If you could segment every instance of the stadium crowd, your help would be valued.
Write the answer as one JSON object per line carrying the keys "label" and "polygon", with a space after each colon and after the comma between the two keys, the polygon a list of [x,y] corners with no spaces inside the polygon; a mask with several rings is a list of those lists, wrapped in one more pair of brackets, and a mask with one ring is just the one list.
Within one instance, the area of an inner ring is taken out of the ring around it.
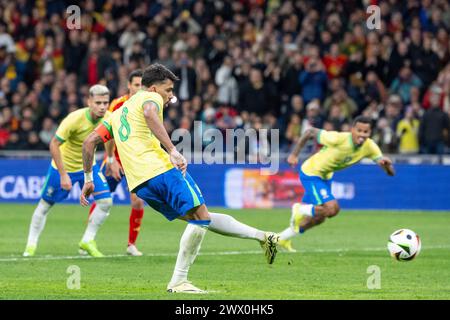
{"label": "stadium crowd", "polygon": [[[450,4],[445,0],[334,1],[278,0],[203,1],[175,0],[144,1],[108,0],[86,0],[79,3],[81,11],[80,28],[70,29],[73,18],[66,10],[71,3],[63,0],[44,1],[0,0],[0,149],[46,149],[60,121],[67,113],[85,105],[89,86],[99,83],[107,85],[114,98],[126,93],[127,74],[156,61],[174,70],[180,79],[174,89],[179,101],[166,110],[165,125],[170,132],[177,128],[192,130],[194,120],[202,121],[203,129],[260,128],[280,128],[281,150],[288,151],[301,132],[312,126],[329,130],[348,130],[353,118],[361,114],[370,116],[374,123],[374,139],[386,153],[449,153],[450,77]],[[379,29],[368,30],[366,7],[376,3],[380,9],[381,21]]]}

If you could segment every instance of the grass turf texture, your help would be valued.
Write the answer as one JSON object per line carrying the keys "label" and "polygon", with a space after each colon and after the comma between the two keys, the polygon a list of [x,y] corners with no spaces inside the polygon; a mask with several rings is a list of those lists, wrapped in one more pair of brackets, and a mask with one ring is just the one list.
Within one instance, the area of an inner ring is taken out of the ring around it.
{"label": "grass turf texture", "polygon": [[[202,245],[201,254],[191,268],[189,279],[197,286],[214,292],[204,295],[169,294],[164,291],[172,273],[181,235],[186,225],[181,221],[167,222],[163,217],[147,207],[137,244],[144,257],[125,256],[128,233],[129,207],[116,205],[97,236],[98,247],[108,258],[79,258],[77,245],[84,231],[87,217],[87,209],[71,205],[56,205],[51,212],[34,258],[22,258],[34,205],[8,205],[2,204],[0,210],[0,299],[231,299],[295,300],[302,299],[450,299],[450,239],[448,232],[450,212],[370,211],[343,211],[336,217],[294,239],[294,246],[300,251],[296,253],[279,252],[274,264],[269,267],[257,241],[230,238],[208,232]],[[389,256],[386,247],[389,234],[398,228],[408,228],[418,233],[422,240],[422,252],[414,261],[398,263]],[[286,227],[290,216],[289,210],[233,210],[217,209],[212,211],[228,213],[241,221],[265,230],[281,231]],[[81,270],[81,289],[67,289],[68,268],[75,265]],[[381,271],[381,289],[367,289],[367,282],[372,273],[368,273],[368,267],[377,265]]]}

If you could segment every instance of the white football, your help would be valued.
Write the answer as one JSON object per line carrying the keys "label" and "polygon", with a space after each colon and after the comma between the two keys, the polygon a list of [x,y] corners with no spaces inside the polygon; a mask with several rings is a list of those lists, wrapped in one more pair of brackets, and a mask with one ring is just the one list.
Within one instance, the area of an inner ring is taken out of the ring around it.
{"label": "white football", "polygon": [[407,229],[399,229],[392,233],[389,238],[388,245],[388,249],[391,256],[396,259],[400,261],[408,261],[413,259],[420,253],[421,247],[421,241],[418,235],[414,231]]}

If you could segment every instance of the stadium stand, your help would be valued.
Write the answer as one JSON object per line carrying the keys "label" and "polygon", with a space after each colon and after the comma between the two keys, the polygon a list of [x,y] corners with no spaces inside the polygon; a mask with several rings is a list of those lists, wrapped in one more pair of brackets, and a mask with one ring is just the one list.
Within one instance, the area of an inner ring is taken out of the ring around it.
{"label": "stadium stand", "polygon": [[[275,1],[178,1],[164,0],[158,1],[86,0],[79,3],[81,15],[79,29],[68,29],[69,1],[12,1],[0,0],[0,149],[15,150],[46,150],[59,122],[68,113],[86,104],[88,86],[98,83],[106,84],[115,97],[126,93],[127,74],[133,70],[154,62],[164,63],[181,78],[175,87],[178,103],[168,108],[165,123],[170,131],[180,127],[191,130],[194,120],[202,121],[205,128],[280,128],[283,151],[289,151],[299,134],[311,126],[335,130],[347,130],[353,118],[361,113],[373,118],[375,141],[388,153],[419,154],[449,154],[450,74],[450,5],[447,0],[369,1]],[[379,5],[381,14],[380,30],[368,30],[366,7],[371,4]]]}

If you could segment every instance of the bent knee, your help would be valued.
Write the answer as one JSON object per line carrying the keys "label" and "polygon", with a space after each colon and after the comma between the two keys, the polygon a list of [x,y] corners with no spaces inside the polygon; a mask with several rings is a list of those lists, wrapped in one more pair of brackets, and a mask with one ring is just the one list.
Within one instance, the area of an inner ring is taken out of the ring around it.
{"label": "bent knee", "polygon": [[332,204],[328,206],[325,207],[325,215],[329,218],[336,216],[339,213],[340,209],[339,205],[336,203],[337,204]]}
{"label": "bent knee", "polygon": [[326,218],[326,216],[322,215],[318,215],[314,217],[313,217],[312,221],[314,225],[316,225],[320,224],[324,222]]}
{"label": "bent knee", "polygon": [[137,197],[132,197],[131,200],[131,205],[133,209],[140,210],[144,209],[144,204],[143,200]]}
{"label": "bent knee", "polygon": [[207,205],[202,204],[202,205],[195,207],[188,211],[188,212],[184,217],[186,218],[182,220],[211,220],[210,215],[206,206]]}
{"label": "bent knee", "polygon": [[99,208],[103,211],[107,212],[111,209],[113,202],[112,203],[112,198],[105,198],[97,200],[96,199],[96,203]]}

